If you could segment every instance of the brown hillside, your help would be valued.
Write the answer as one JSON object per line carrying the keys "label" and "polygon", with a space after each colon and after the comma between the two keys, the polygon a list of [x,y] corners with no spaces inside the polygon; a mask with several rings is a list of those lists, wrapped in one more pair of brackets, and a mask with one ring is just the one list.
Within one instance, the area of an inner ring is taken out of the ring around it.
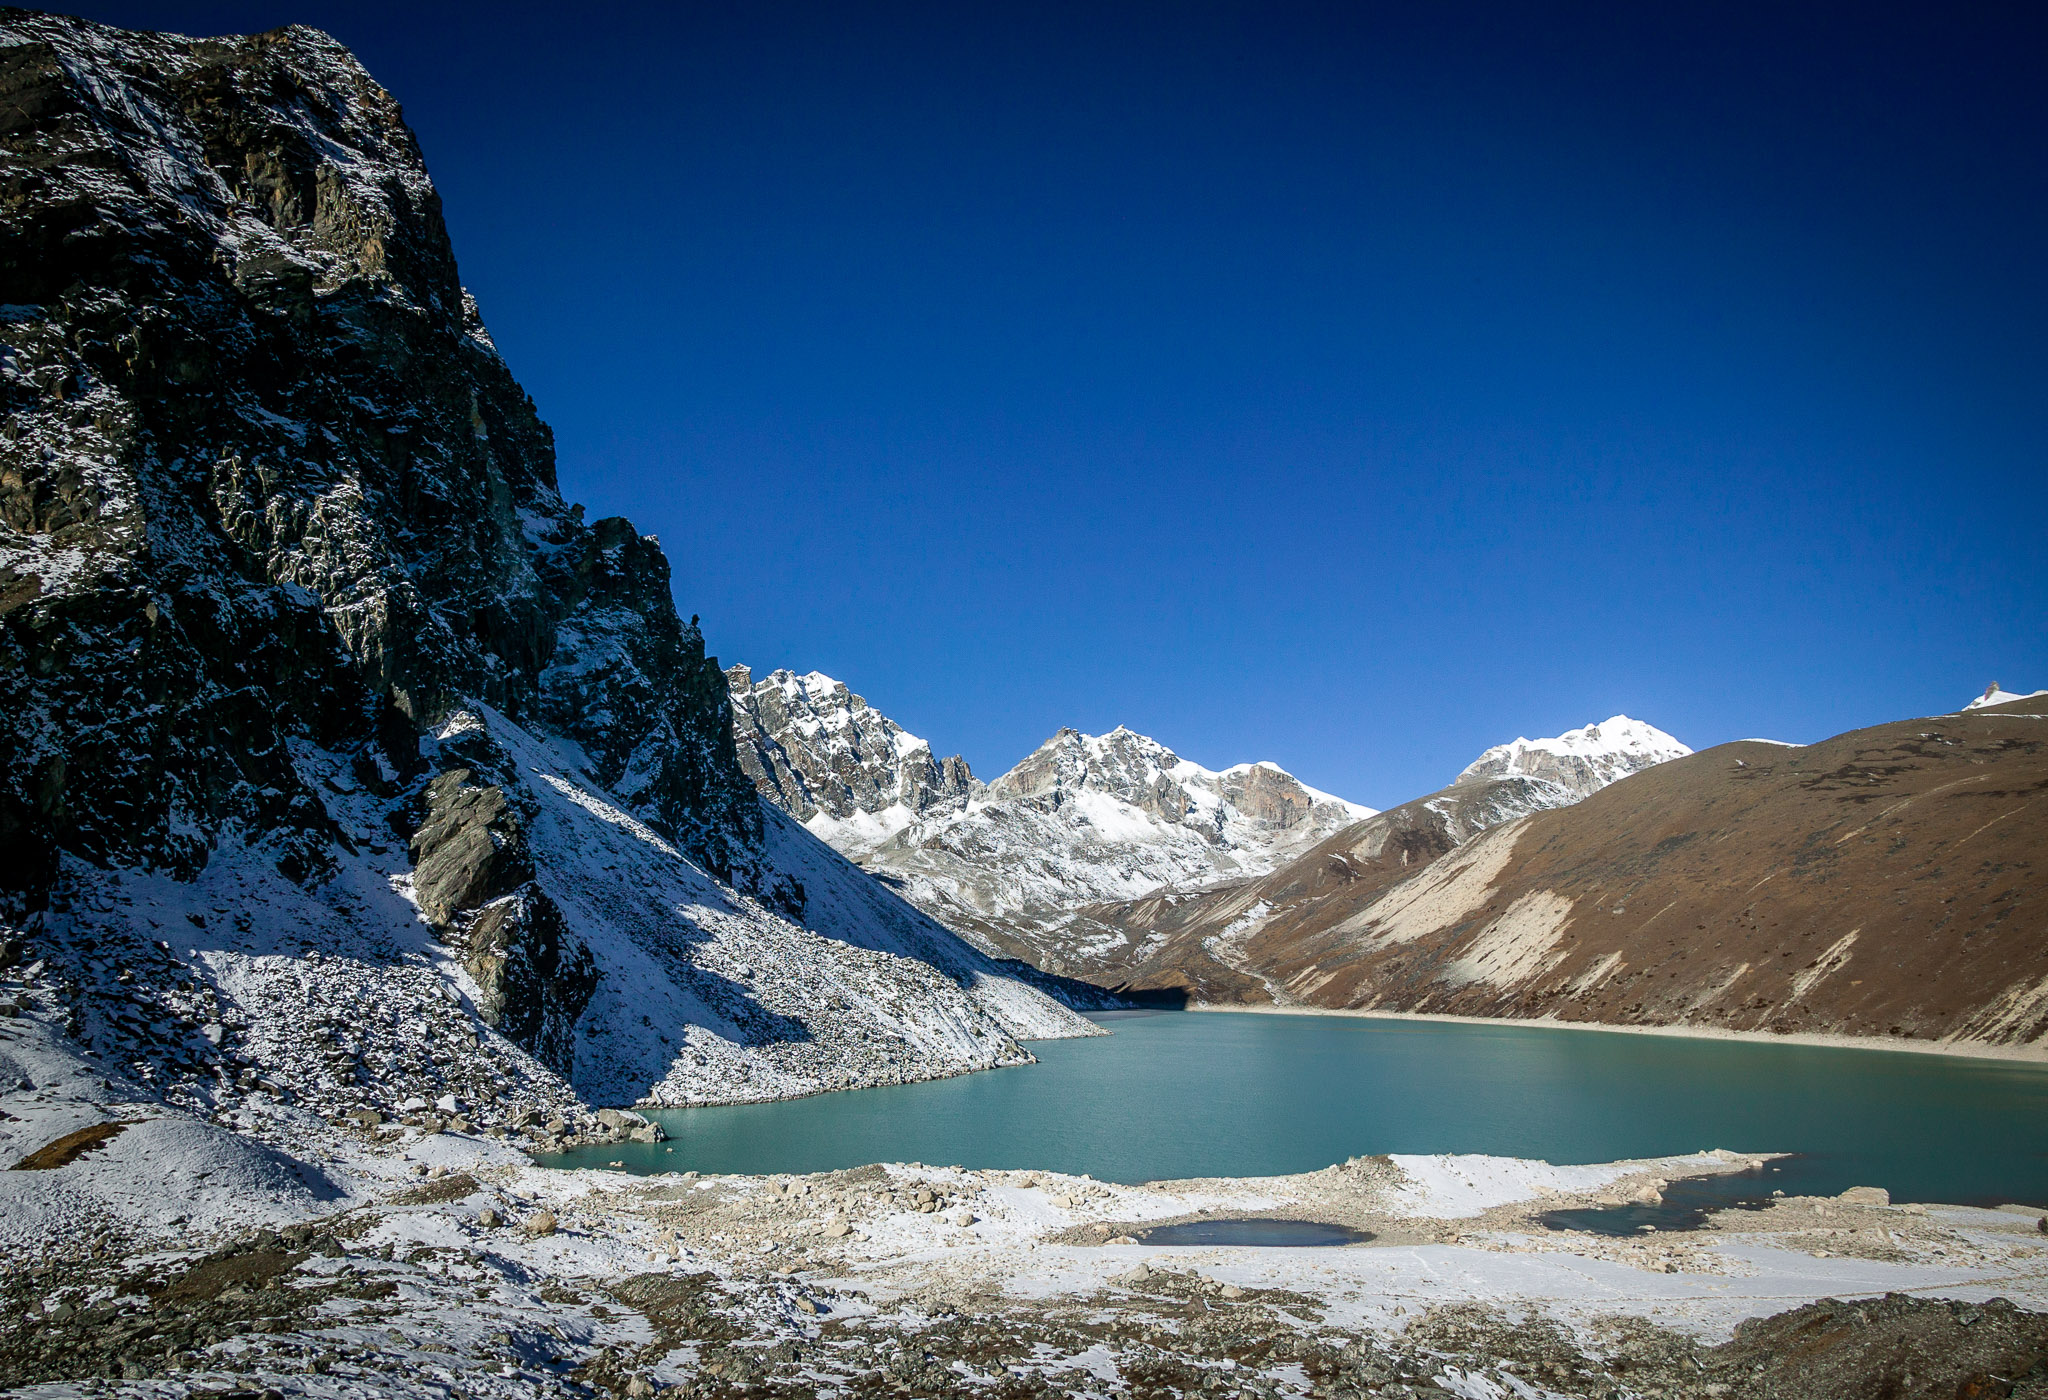
{"label": "brown hillside", "polygon": [[1275,999],[1258,969],[1267,962],[1288,960],[1286,950],[1360,908],[1487,828],[1554,799],[1542,785],[1520,775],[1454,785],[1344,828],[1268,876],[1192,892],[1162,891],[1140,899],[1084,906],[1059,933],[1067,960],[1059,970],[1127,991],[1184,990],[1194,1000],[1219,1003],[1267,1002]]}
{"label": "brown hillside", "polygon": [[2048,698],[1880,726],[1799,748],[1743,741],[1663,764],[1610,786],[1575,807],[1539,813],[1494,829],[1364,902],[1338,894],[1290,907],[1285,930],[1268,924],[1243,941],[1244,969],[1311,1005],[1755,1029],[2027,1043],[2048,1028]]}

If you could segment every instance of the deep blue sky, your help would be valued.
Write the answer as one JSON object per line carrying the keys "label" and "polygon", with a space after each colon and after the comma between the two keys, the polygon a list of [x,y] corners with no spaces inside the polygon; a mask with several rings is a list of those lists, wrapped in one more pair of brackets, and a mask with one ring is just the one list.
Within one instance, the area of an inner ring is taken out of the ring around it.
{"label": "deep blue sky", "polygon": [[443,194],[463,273],[510,363],[557,432],[565,491],[663,538],[680,600],[723,660],[826,671],[990,777],[1062,725],[1138,728],[1210,766],[1266,757],[1339,794],[1386,806],[1441,784],[1485,745],[1627,711],[1700,746],[1754,734],[1799,740],[1958,705],[1987,682],[2048,686],[2048,156],[2048,8],[1663,5],[1098,7],[685,5],[607,10],[271,1],[87,5],[95,19],[206,33],[310,22],[341,37],[403,102]]}

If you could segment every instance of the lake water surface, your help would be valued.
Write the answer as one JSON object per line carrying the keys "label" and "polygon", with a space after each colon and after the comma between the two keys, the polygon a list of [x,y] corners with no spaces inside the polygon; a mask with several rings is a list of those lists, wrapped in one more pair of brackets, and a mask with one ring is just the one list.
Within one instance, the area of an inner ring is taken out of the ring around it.
{"label": "lake water surface", "polygon": [[812,1172],[882,1161],[1050,1169],[1127,1182],[1216,1175],[1250,1176],[1303,1172],[1371,1153],[1487,1153],[1578,1163],[1726,1148],[1803,1154],[1767,1174],[1767,1189],[1831,1194],[1852,1185],[1884,1185],[1900,1200],[2048,1205],[2048,1067],[1942,1056],[1495,1025],[1245,1013],[1124,1012],[1096,1015],[1113,1037],[1031,1043],[1041,1063],[927,1083],[834,1093],[794,1101],[657,1112],[670,1141],[581,1148],[544,1161],[555,1166],[622,1164],[631,1171]]}

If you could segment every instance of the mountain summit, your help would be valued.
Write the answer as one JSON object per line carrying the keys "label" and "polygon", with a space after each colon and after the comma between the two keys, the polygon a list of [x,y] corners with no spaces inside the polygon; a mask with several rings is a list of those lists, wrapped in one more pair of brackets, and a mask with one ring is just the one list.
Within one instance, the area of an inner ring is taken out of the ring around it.
{"label": "mountain summit", "polygon": [[1517,740],[1488,749],[1443,789],[1342,827],[1268,872],[1195,891],[1171,890],[1080,907],[1066,921],[1036,934],[1036,961],[1043,967],[1137,992],[1185,994],[1197,1000],[1220,1002],[1313,1000],[1289,978],[1337,977],[1349,954],[1326,936],[1329,929],[1417,871],[1494,828],[1535,813],[1570,806],[1619,781],[1692,751],[1650,724],[1618,716],[1552,737]]}
{"label": "mountain summit", "polygon": [[756,682],[749,667],[737,664],[725,672],[731,693],[738,762],[763,796],[844,854],[857,859],[928,811],[960,805],[983,788],[959,755],[937,761],[929,744],[902,728],[835,679],[815,671],[799,676],[783,668]]}

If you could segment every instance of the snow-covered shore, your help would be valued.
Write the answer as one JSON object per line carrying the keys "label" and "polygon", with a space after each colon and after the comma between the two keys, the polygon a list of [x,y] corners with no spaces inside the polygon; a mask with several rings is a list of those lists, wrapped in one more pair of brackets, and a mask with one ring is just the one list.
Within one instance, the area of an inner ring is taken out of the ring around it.
{"label": "snow-covered shore", "polygon": [[[1731,1151],[1576,1167],[1481,1156],[1367,1157],[1296,1176],[1116,1184],[1056,1173],[894,1163],[795,1177],[539,1169],[505,1140],[437,1125],[335,1123],[255,1093],[213,1122],[125,1093],[34,1017],[7,1021],[0,1221],[8,1320],[0,1326],[0,1384],[46,1394],[185,1395],[201,1389],[317,1395],[703,1395],[1236,1393],[1506,1396],[1735,1395],[1757,1374],[1760,1320],[1840,1298],[1878,1298],[1847,1324],[1871,1337],[2026,1348],[2048,1322],[2048,1246],[2032,1213],[1886,1203],[1876,1191],[1720,1213],[1701,1229],[1621,1238],[1546,1229],[1536,1216],[1546,1210],[1651,1199],[1674,1178],[1752,1168],[1760,1157]],[[1320,1221],[1366,1232],[1367,1242],[1340,1248],[1157,1246],[1141,1239],[1162,1223],[1261,1217]]]}

